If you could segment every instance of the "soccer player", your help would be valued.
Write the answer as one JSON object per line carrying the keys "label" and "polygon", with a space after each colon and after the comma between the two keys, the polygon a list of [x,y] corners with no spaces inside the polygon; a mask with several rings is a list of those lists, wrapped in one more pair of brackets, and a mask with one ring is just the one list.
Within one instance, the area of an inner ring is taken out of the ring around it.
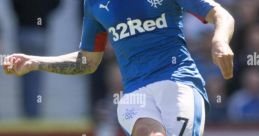
{"label": "soccer player", "polygon": [[229,45],[234,29],[234,19],[229,13],[218,4],[212,0],[85,0],[84,5],[84,17],[82,39],[80,45],[80,51],[60,56],[52,57],[47,57],[33,56],[22,54],[15,54],[8,56],[4,68],[6,73],[20,76],[32,71],[39,70],[62,74],[89,74],[94,72],[97,68],[101,61],[107,38],[111,43],[115,51],[123,79],[124,89],[124,95],[122,101],[128,96],[140,93],[145,95],[145,106],[141,105],[128,103],[118,103],[118,120],[122,127],[128,135],[139,136],[199,136],[203,134],[205,118],[205,108],[209,103],[207,94],[204,88],[204,82],[187,48],[183,32],[183,11],[186,11],[196,16],[205,23],[207,22],[215,24],[215,31],[212,41],[212,56],[214,63],[218,65],[224,78],[228,79],[232,77],[233,69],[233,53]]}

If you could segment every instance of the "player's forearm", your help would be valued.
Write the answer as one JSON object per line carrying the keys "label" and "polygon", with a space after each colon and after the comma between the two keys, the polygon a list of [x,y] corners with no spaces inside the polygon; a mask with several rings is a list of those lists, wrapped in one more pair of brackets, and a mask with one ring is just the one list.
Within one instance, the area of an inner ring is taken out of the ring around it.
{"label": "player's forearm", "polygon": [[211,23],[215,24],[215,30],[214,35],[212,41],[212,58],[214,63],[219,66],[220,69],[222,74],[225,79],[229,79],[233,77],[233,60],[234,54],[230,47],[229,48],[229,43],[232,37],[234,30],[234,20],[232,16],[224,9],[220,6],[216,6],[218,7],[215,7],[211,10],[206,18],[207,21]]}
{"label": "player's forearm", "polygon": [[229,43],[232,38],[232,37],[234,30],[234,24],[235,22],[233,18],[226,10],[219,6],[220,7],[215,7],[211,14],[212,14],[210,19],[208,20],[212,23],[215,24],[215,30],[214,35],[212,41],[213,43],[218,42],[223,42],[227,44],[229,44]]}
{"label": "player's forearm", "polygon": [[80,74],[87,74],[92,73],[95,69],[89,62],[85,56],[83,56],[81,52],[77,52],[69,54],[55,57],[40,57],[34,56],[30,57],[36,62],[36,70],[46,71],[49,72],[61,74],[67,74],[71,75]]}

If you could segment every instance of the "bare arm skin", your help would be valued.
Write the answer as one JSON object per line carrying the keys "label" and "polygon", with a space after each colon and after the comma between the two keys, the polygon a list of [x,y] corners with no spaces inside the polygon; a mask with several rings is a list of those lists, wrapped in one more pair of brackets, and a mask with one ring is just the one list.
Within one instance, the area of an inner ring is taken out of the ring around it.
{"label": "bare arm skin", "polygon": [[4,65],[4,71],[8,74],[14,74],[20,76],[21,76],[35,70],[39,70],[44,71],[55,73],[68,75],[85,74],[90,74],[94,72],[95,72],[101,61],[103,54],[103,52],[93,52],[80,51],[68,54],[54,57],[47,57],[31,56],[23,54],[15,54],[8,56],[7,61]]}
{"label": "bare arm skin", "polygon": [[212,39],[212,57],[213,61],[220,69],[222,74],[225,79],[229,79],[233,77],[233,59],[234,55],[229,45],[231,39],[234,31],[234,22],[235,22],[233,18],[225,9],[220,6],[215,6],[209,13],[206,18],[206,21],[215,25],[215,29],[213,38]]}
{"label": "bare arm skin", "polygon": [[[89,74],[95,71],[100,63],[103,53],[101,52],[87,52],[81,51],[65,55],[54,57],[42,57],[30,56],[22,54],[13,54],[6,59],[8,60],[4,66],[4,71],[9,74],[15,74],[19,76],[23,75],[31,71],[36,70],[40,70],[45,71],[62,74]],[[215,24],[215,32],[212,41],[212,57],[215,64],[218,65],[224,78],[229,79],[233,77],[233,53],[230,47],[229,48],[229,43],[232,37],[234,29],[234,19],[226,10],[219,6],[217,6],[211,10],[205,19],[209,22]],[[84,56],[87,61],[87,64],[82,63]]]}
{"label": "bare arm skin", "polygon": [[37,59],[41,61],[39,61],[37,69],[54,73],[63,74],[67,74],[71,75],[76,74],[90,74],[94,72],[97,68],[101,61],[101,60],[103,53],[97,52],[84,52],[80,51],[82,52],[77,52],[61,56],[55,57],[57,58],[39,59],[41,58]]}

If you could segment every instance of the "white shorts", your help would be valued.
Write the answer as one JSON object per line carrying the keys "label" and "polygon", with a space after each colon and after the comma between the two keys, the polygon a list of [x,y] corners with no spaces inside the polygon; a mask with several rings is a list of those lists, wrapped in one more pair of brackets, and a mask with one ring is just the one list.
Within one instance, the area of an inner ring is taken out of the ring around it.
{"label": "white shorts", "polygon": [[117,111],[119,123],[129,136],[131,135],[135,123],[138,119],[143,118],[151,118],[159,122],[163,125],[166,130],[167,136],[199,136],[203,135],[204,126],[205,118],[205,107],[203,98],[193,87],[169,80],[166,80],[153,83],[139,89],[131,93],[125,94],[119,102]]}

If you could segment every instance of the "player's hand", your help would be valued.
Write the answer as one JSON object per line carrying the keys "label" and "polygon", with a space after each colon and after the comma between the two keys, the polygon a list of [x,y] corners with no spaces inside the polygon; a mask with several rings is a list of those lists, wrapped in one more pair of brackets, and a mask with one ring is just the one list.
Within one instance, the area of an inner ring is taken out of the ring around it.
{"label": "player's hand", "polygon": [[6,74],[13,74],[14,72],[13,68],[14,58],[10,57],[6,57],[4,58],[3,69]]}
{"label": "player's hand", "polygon": [[34,60],[33,62],[31,58],[30,57],[30,56],[23,54],[12,54],[14,55],[7,56],[5,59],[5,61],[3,67],[5,73],[8,74],[14,74],[18,76],[21,76],[26,74],[34,70],[35,70],[36,66]]}
{"label": "player's hand", "polygon": [[229,79],[233,77],[233,60],[234,54],[231,49],[229,45],[227,43],[223,42],[213,42],[212,45],[212,57],[213,61],[220,69],[222,74],[225,79]]}

